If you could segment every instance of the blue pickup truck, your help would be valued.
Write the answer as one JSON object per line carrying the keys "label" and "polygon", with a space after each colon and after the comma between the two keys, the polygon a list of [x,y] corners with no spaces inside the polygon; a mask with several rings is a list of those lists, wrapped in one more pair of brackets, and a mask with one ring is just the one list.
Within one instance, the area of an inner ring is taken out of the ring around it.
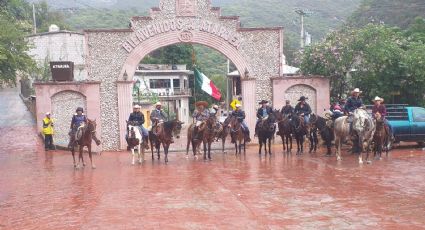
{"label": "blue pickup truck", "polygon": [[425,141],[425,108],[408,106],[406,105],[394,105],[386,105],[387,109],[387,115],[386,117],[393,130],[395,142],[405,141],[406,142],[416,142],[421,145],[423,145]]}

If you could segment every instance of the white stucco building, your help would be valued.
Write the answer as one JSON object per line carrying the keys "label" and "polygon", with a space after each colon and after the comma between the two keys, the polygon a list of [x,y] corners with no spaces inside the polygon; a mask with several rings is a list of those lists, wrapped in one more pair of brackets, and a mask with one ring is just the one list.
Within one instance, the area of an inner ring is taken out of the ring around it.
{"label": "white stucco building", "polygon": [[140,64],[135,73],[133,81],[140,81],[140,100],[138,97],[137,93],[133,91],[134,97],[134,103],[139,103],[142,107],[143,111],[148,118],[150,116],[150,112],[153,108],[152,102],[150,99],[152,94],[156,94],[163,105],[163,108],[170,111],[170,114],[178,114],[179,119],[187,124],[191,119],[191,115],[189,109],[189,99],[191,96],[191,92],[189,88],[189,76],[193,75],[193,71],[187,70],[186,65],[176,65],[154,64]]}
{"label": "white stucco building", "polygon": [[51,25],[48,32],[29,35],[27,38],[32,48],[28,52],[30,56],[32,56],[39,66],[48,66],[49,62],[54,61],[69,61],[74,62],[74,81],[87,80],[86,59],[86,43],[83,33],[61,30],[56,25]]}

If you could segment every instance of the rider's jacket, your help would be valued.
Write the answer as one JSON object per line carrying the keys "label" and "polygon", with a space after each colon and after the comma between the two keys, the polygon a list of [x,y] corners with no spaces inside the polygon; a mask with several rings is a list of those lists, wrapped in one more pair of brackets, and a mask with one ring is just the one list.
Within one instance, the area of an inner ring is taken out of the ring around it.
{"label": "rider's jacket", "polygon": [[236,110],[232,112],[231,116],[235,116],[238,120],[240,122],[242,122],[244,120],[246,116],[244,111],[242,110],[237,110],[236,112]]}
{"label": "rider's jacket", "polygon": [[150,118],[152,122],[155,122],[157,120],[166,120],[166,116],[162,110],[154,109],[151,113]]}
{"label": "rider's jacket", "polygon": [[135,124],[138,126],[139,126],[143,125],[145,121],[144,114],[140,112],[134,112],[130,114],[128,121],[131,122],[137,123]]}
{"label": "rider's jacket", "polygon": [[84,114],[80,115],[77,114],[73,115],[71,123],[71,129],[75,129],[79,127],[80,125],[81,127],[81,124],[86,122],[87,120],[86,116]]}
{"label": "rider's jacket", "polygon": [[382,104],[378,106],[376,105],[374,105],[372,109],[372,114],[375,115],[378,111],[381,114],[382,118],[386,118],[385,117],[387,113],[385,105]]}
{"label": "rider's jacket", "polygon": [[353,112],[358,108],[362,107],[363,105],[362,99],[360,97],[356,97],[352,96],[348,98],[345,105],[345,111],[349,112]]}
{"label": "rider's jacket", "polygon": [[196,121],[206,121],[209,117],[209,113],[208,109],[205,109],[205,110],[201,112],[202,111],[195,110],[192,116],[194,117]]}
{"label": "rider's jacket", "polygon": [[[267,106],[266,108],[262,108],[262,107],[257,110],[257,118],[260,119],[261,119],[273,113],[273,109],[271,107]],[[266,116],[263,116],[264,114],[263,110],[264,111],[265,109]]]}
{"label": "rider's jacket", "polygon": [[302,106],[301,107],[301,102],[299,102],[295,107],[294,112],[299,115],[301,114],[308,115],[312,113],[311,107],[310,107],[308,103],[306,103]]}
{"label": "rider's jacket", "polygon": [[294,108],[290,105],[284,105],[286,106],[282,107],[281,113],[284,115],[292,114],[294,112]]}

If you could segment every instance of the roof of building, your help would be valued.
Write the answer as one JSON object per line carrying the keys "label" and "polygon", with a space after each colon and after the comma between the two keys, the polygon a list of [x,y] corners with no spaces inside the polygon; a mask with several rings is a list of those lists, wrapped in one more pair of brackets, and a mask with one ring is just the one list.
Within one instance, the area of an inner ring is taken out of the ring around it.
{"label": "roof of building", "polygon": [[26,36],[28,37],[45,36],[56,34],[63,34],[61,33],[70,34],[84,35],[83,33],[72,31],[65,30],[61,30],[59,31],[45,32],[41,33],[33,34]]}

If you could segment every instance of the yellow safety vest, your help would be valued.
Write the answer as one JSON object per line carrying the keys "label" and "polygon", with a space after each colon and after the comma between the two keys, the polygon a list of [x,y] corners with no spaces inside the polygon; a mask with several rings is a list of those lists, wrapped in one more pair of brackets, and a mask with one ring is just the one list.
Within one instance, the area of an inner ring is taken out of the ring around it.
{"label": "yellow safety vest", "polygon": [[235,99],[230,103],[231,108],[234,110],[236,110],[236,104],[241,104],[242,106],[242,104],[239,100]]}
{"label": "yellow safety vest", "polygon": [[[48,123],[52,120],[46,117],[43,120],[43,126],[42,130],[44,135],[47,135],[45,134],[50,135],[48,134],[52,135],[53,133],[53,127],[51,123]],[[49,124],[47,125],[44,124]]]}

